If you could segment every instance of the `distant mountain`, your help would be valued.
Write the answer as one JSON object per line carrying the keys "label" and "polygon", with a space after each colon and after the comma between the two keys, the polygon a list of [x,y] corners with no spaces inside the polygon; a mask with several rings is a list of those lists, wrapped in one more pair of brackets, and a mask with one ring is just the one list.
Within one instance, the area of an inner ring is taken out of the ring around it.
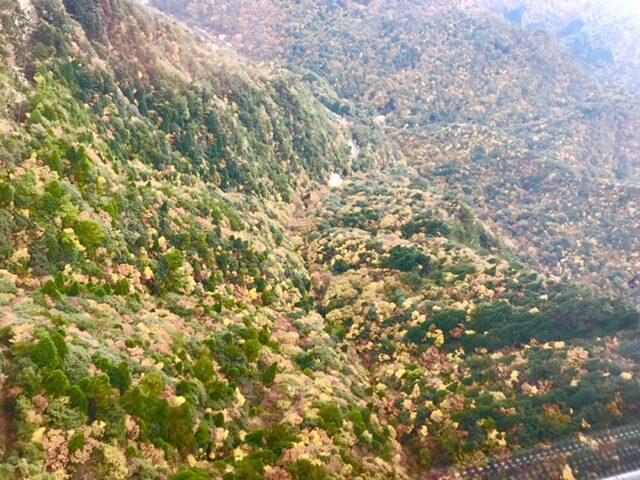
{"label": "distant mountain", "polygon": [[510,21],[531,30],[542,29],[553,33],[565,45],[572,55],[595,72],[601,80],[607,83],[637,89],[640,82],[640,45],[638,41],[640,37],[640,7],[635,0],[617,0],[604,2],[589,0],[574,1],[482,0],[482,4],[503,15]]}

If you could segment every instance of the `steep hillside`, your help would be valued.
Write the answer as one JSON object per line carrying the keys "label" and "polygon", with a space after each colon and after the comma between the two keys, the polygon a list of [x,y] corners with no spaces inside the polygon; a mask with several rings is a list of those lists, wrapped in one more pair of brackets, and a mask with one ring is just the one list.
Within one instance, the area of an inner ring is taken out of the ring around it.
{"label": "steep hillside", "polygon": [[[637,367],[629,354],[636,349],[638,312],[622,304],[550,281],[505,258],[493,239],[463,204],[434,194],[415,172],[404,170],[358,177],[333,194],[320,194],[324,201],[310,197],[312,224],[307,256],[318,303],[332,333],[346,345],[352,345],[370,370],[376,393],[383,401],[385,416],[395,428],[397,439],[409,454],[411,471],[420,479],[431,468],[453,464],[486,465],[489,458],[577,434],[581,436],[616,425],[633,424],[638,416],[639,386],[634,382]],[[590,465],[568,455],[552,466],[561,473],[565,461],[576,478],[589,478],[590,468],[601,468],[597,461]],[[607,336],[612,330],[633,328],[619,337]],[[317,369],[318,363],[304,359]]]}
{"label": "steep hillside", "polygon": [[[386,145],[371,123],[326,110],[334,101],[360,115],[374,107],[338,96],[326,79],[260,67],[215,50],[180,25],[126,0],[0,2],[0,450],[0,479],[323,480],[327,479],[398,480],[444,475],[437,469],[457,465],[485,465],[495,456],[640,420],[639,312],[624,303],[542,277],[521,265],[460,199],[440,195],[441,187],[406,167],[360,171],[386,161]],[[567,457],[559,466],[577,477],[590,472]],[[350,177],[338,188],[324,187],[331,172]]]}
{"label": "steep hillside", "polygon": [[[178,26],[124,2],[95,2],[88,12],[78,11],[80,4],[43,1],[22,6],[3,3],[0,202],[0,326],[2,397],[0,404],[0,478],[169,478],[201,478],[302,478],[403,477],[402,469],[390,466],[399,450],[378,413],[379,401],[368,393],[368,372],[323,331],[324,320],[310,309],[310,282],[295,239],[284,229],[294,207],[279,202],[315,180],[324,181],[330,171],[351,171],[348,128],[338,124],[291,78],[212,53]],[[322,372],[304,374],[295,359],[311,348],[322,348],[327,354]],[[333,411],[328,404],[360,419],[327,438]],[[356,445],[361,434],[374,439],[367,448]]]}
{"label": "steep hillside", "polygon": [[[521,29],[496,16],[474,2],[403,1],[341,2],[332,3],[302,2],[216,2],[196,0],[174,3],[155,0],[152,4],[218,35],[217,40],[257,59],[274,59],[315,74],[333,86],[343,99],[332,106],[340,115],[374,118],[397,143],[395,157],[416,166],[426,177],[442,181],[443,191],[462,195],[505,241],[514,243],[524,260],[557,279],[575,279],[640,303],[640,292],[634,280],[640,269],[637,255],[638,223],[631,199],[636,194],[640,177],[640,120],[634,95],[598,86],[596,79],[549,33]],[[557,211],[559,206],[570,206],[571,213]],[[258,27],[246,27],[253,21]]]}
{"label": "steep hillside", "polygon": [[[65,80],[78,96],[108,123],[110,112],[105,110],[109,100],[126,104],[162,134],[164,146],[154,147],[154,167],[161,168],[172,162],[162,150],[170,146],[186,159],[179,166],[181,171],[209,180],[224,189],[282,195],[292,191],[294,181],[304,182],[306,177],[320,178],[333,169],[351,171],[348,149],[349,135],[342,132],[292,76],[279,72],[264,71],[213,52],[202,42],[195,41],[187,31],[172,23],[157,18],[121,2],[92,3],[69,1],[64,4],[73,17],[85,28],[80,31],[61,31],[56,11],[44,7],[39,13],[47,23],[39,25],[25,48],[33,54],[33,62],[25,67],[27,76],[45,70]],[[113,132],[114,142],[135,142],[136,132]],[[66,43],[60,36],[68,33],[73,36]],[[305,133],[314,130],[313,137]]]}

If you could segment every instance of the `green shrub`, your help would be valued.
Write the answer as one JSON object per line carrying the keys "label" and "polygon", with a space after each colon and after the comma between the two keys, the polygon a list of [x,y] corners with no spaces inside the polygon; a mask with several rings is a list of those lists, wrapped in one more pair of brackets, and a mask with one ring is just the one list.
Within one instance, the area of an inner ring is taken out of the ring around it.
{"label": "green shrub", "polygon": [[95,361],[95,365],[108,375],[109,379],[111,385],[119,389],[122,394],[125,391],[130,387],[132,380],[128,363],[123,361],[116,368],[110,360],[105,357],[102,357]]}
{"label": "green shrub", "polygon": [[344,419],[340,409],[337,405],[331,404],[330,404],[319,407],[319,416],[321,420],[320,426],[325,429],[330,436],[335,436],[343,425]]}
{"label": "green shrub", "polygon": [[211,402],[216,405],[220,408],[224,408],[224,406],[229,399],[234,395],[235,389],[231,386],[225,382],[221,381],[214,381],[209,382],[206,387],[206,391],[209,398]]}
{"label": "green shrub", "polygon": [[47,165],[51,170],[56,172],[62,176],[64,169],[64,165],[59,152],[54,151],[45,160]]}
{"label": "green shrub", "polygon": [[84,290],[80,283],[76,281],[72,281],[74,282],[70,283],[65,292],[68,296],[72,297],[76,297],[80,295],[80,293]]}
{"label": "green shrub", "polygon": [[273,304],[277,298],[275,291],[272,289],[267,289],[261,293],[261,298],[263,305],[268,306]]}
{"label": "green shrub", "polygon": [[271,428],[264,431],[264,447],[275,453],[275,454],[279,458],[283,451],[292,447],[294,442],[298,441],[298,434],[294,427],[285,423],[275,425]]}
{"label": "green shrub", "polygon": [[259,447],[263,446],[264,437],[265,433],[264,430],[259,429],[249,433],[246,435],[245,440],[247,444]]}
{"label": "green shrub", "polygon": [[55,282],[49,279],[41,289],[42,293],[49,296],[54,300],[59,301],[63,298]]}
{"label": "green shrub", "polygon": [[185,397],[191,404],[198,405],[204,405],[207,400],[207,396],[206,391],[202,383],[197,381],[188,381],[184,380],[179,382],[176,386],[176,394]]}
{"label": "green shrub", "polygon": [[178,249],[172,248],[163,255],[163,258],[170,272],[172,272],[176,270],[182,266],[185,260],[183,255]]}
{"label": "green shrub", "polygon": [[9,257],[13,251],[12,228],[15,218],[10,212],[0,209],[0,258],[5,257]]}
{"label": "green shrub", "polygon": [[61,359],[65,358],[69,351],[66,341],[64,337],[60,332],[56,331],[51,331],[50,336],[52,340]]}
{"label": "green shrub", "polygon": [[40,392],[42,379],[38,369],[35,369],[33,365],[29,365],[20,369],[15,379],[15,384],[23,389],[24,393],[29,397],[33,396]]}
{"label": "green shrub", "polygon": [[68,443],[68,447],[69,453],[73,454],[77,451],[81,451],[86,444],[86,440],[84,434],[79,432],[74,434],[71,438]]}
{"label": "green shrub", "polygon": [[473,324],[473,328],[480,332],[484,332],[510,323],[513,321],[514,309],[509,303],[501,301],[491,305],[482,305],[475,310],[472,320]]}
{"label": "green shrub", "polygon": [[[462,310],[447,309],[440,312],[431,319],[419,325],[412,327],[407,330],[406,340],[417,345],[421,345],[425,343],[425,337],[429,330],[429,326],[433,325],[447,334],[458,326],[466,321],[466,312]],[[450,339],[449,334],[446,338]]]}
{"label": "green shrub", "polygon": [[122,392],[126,391],[131,385],[132,379],[128,363],[126,362],[121,362],[119,366],[112,369],[108,372],[111,384]]}
{"label": "green shrub", "polygon": [[196,441],[193,433],[194,415],[193,408],[187,403],[185,403],[176,408],[172,408],[168,415],[166,427],[166,440],[183,453],[190,451]]}
{"label": "green shrub", "polygon": [[431,452],[428,448],[420,448],[418,455],[418,462],[421,467],[429,469],[433,466],[433,460]]}
{"label": "green shrub", "polygon": [[79,428],[86,424],[87,420],[87,416],[86,412],[81,412],[69,405],[64,398],[55,398],[57,399],[50,400],[47,409],[47,416],[50,428],[58,428],[64,430],[70,430]]}
{"label": "green shrub", "polygon": [[327,473],[323,466],[316,465],[305,459],[302,459],[287,467],[287,471],[291,474],[292,480],[325,480],[329,478]]}
{"label": "green shrub", "polygon": [[468,275],[475,273],[477,269],[473,263],[462,262],[451,266],[448,270],[455,275],[460,279],[462,279]]}
{"label": "green shrub", "polygon": [[30,209],[34,207],[38,200],[37,187],[37,179],[35,173],[29,172],[15,180],[14,189],[13,201],[16,208],[25,209]]}
{"label": "green shrub", "polygon": [[196,378],[197,378],[203,382],[206,382],[214,376],[215,374],[213,363],[206,355],[202,355],[195,363],[193,367],[193,372]]}
{"label": "green shrub", "polygon": [[87,387],[84,390],[89,402],[90,413],[93,418],[98,418],[111,410],[116,400],[115,390],[112,387],[106,374],[102,374],[92,379],[87,379],[88,383],[83,380],[83,384]]}
{"label": "green shrub", "polygon": [[204,451],[208,451],[211,444],[211,430],[209,426],[205,422],[201,422],[195,434],[195,439],[196,445]]}
{"label": "green shrub", "polygon": [[439,219],[433,219],[431,213],[427,214],[413,219],[408,223],[402,227],[402,231],[404,238],[410,238],[415,234],[421,232],[433,237],[438,236],[447,237],[451,232],[451,228],[443,221]]}
{"label": "green shrub", "polygon": [[262,480],[264,472],[264,463],[261,458],[257,458],[253,454],[236,463],[234,473],[233,480]]}
{"label": "green shrub", "polygon": [[44,380],[43,384],[49,394],[50,393],[52,396],[57,397],[62,396],[66,394],[70,386],[68,378],[62,370],[57,369],[50,373]]}
{"label": "green shrub", "polygon": [[46,214],[46,217],[50,219],[58,216],[66,222],[68,222],[70,217],[77,218],[77,208],[70,198],[67,198],[68,192],[60,181],[54,180],[46,184],[45,191],[40,200],[37,207],[39,212]]}
{"label": "green shrub", "polygon": [[106,234],[102,226],[97,222],[89,220],[79,221],[75,224],[74,229],[80,243],[91,252],[95,250],[98,247],[103,245],[106,239]]}
{"label": "green shrub", "polygon": [[14,188],[9,184],[3,181],[0,181],[0,207],[5,208],[9,207],[13,204],[14,198]]}
{"label": "green shrub", "polygon": [[256,291],[260,293],[264,292],[267,288],[267,284],[264,278],[258,276],[255,280]]}
{"label": "green shrub", "polygon": [[70,406],[79,410],[83,412],[83,413],[87,413],[88,409],[88,401],[87,397],[81,388],[77,385],[73,385],[68,389],[67,395],[70,399]]}
{"label": "green shrub", "polygon": [[95,183],[95,168],[91,161],[87,158],[83,158],[74,165],[73,166],[72,171],[75,178],[76,182],[79,186],[85,186],[90,185]]}
{"label": "green shrub", "polygon": [[189,469],[187,470],[182,470],[175,475],[171,477],[171,480],[211,480],[211,476],[206,470],[200,469]]}
{"label": "green shrub", "polygon": [[129,280],[125,279],[121,279],[114,285],[113,286],[113,293],[116,295],[122,296],[126,296],[130,294],[131,292],[131,288]]}
{"label": "green shrub", "polygon": [[261,379],[263,383],[267,386],[273,385],[278,368],[278,362],[275,362],[269,366],[262,374]]}
{"label": "green shrub", "polygon": [[221,253],[216,256],[216,262],[219,268],[223,271],[227,271],[229,264],[229,255],[227,251]]}
{"label": "green shrub", "polygon": [[244,352],[246,356],[249,361],[256,361],[259,357],[262,346],[258,340],[254,339],[249,339],[242,345]]}
{"label": "green shrub", "polygon": [[32,263],[40,265],[42,269],[49,273],[53,273],[63,268],[67,264],[73,265],[77,264],[80,254],[76,247],[73,238],[68,234],[64,232],[46,232],[44,236],[35,243],[32,255]]}
{"label": "green shrub", "polygon": [[397,269],[403,272],[408,272],[418,270],[424,275],[428,272],[430,261],[430,257],[414,247],[410,247],[396,246],[391,250],[388,258],[382,263],[385,268]]}
{"label": "green shrub", "polygon": [[150,397],[154,398],[156,397],[165,390],[165,385],[164,380],[161,374],[157,372],[152,372],[147,374],[140,384],[141,389],[144,394]]}
{"label": "green shrub", "polygon": [[53,368],[51,369],[59,368],[62,364],[62,360],[54,343],[50,336],[47,334],[42,336],[31,352],[31,360],[37,365],[42,368]]}

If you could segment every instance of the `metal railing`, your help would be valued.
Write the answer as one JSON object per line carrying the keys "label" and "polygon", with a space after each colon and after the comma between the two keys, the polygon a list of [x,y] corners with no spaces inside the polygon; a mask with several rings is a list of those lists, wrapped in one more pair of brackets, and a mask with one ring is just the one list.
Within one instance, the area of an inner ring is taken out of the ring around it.
{"label": "metal railing", "polygon": [[446,479],[495,480],[574,480],[640,480],[640,423],[560,442],[547,448],[512,453],[508,458],[492,458],[487,465],[481,467],[457,468],[443,473],[435,478]]}

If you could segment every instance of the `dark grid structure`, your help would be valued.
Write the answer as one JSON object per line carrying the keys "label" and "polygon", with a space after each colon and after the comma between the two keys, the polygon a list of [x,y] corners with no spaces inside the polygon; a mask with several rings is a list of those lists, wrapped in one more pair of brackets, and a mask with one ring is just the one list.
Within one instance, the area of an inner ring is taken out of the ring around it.
{"label": "dark grid structure", "polygon": [[577,480],[640,480],[640,425],[636,424],[602,432],[580,439],[576,438],[559,443],[547,448],[513,453],[507,458],[499,458],[491,459],[487,466],[457,469],[443,472],[435,477],[439,479],[500,480],[563,480],[567,472],[566,465],[570,467],[571,475]]}

